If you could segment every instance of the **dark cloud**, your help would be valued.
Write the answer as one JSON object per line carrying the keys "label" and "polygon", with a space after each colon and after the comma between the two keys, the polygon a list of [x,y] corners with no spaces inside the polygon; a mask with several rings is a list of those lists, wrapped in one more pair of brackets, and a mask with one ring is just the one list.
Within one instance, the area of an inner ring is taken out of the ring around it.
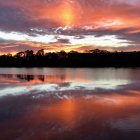
{"label": "dark cloud", "polygon": [[27,9],[21,9],[20,7],[4,6],[0,6],[0,30],[7,32],[18,32],[27,33],[33,35],[36,33],[38,33],[36,30],[32,30],[32,29],[36,28],[34,29],[43,28],[51,28],[49,27],[53,24],[54,26],[55,24],[57,25],[53,20],[49,19],[40,19],[40,20],[36,18],[32,17],[33,16],[27,13],[29,12],[25,10]]}
{"label": "dark cloud", "polygon": [[1,5],[0,10],[0,29],[4,31],[19,31],[24,32],[30,29],[28,28],[32,26],[32,21],[30,21],[30,18],[26,15],[25,15],[24,11],[21,10],[21,9],[14,7],[6,7],[8,6],[2,7]]}
{"label": "dark cloud", "polygon": [[70,41],[67,39],[58,39],[57,43],[58,42],[59,43],[66,44],[70,44]]}

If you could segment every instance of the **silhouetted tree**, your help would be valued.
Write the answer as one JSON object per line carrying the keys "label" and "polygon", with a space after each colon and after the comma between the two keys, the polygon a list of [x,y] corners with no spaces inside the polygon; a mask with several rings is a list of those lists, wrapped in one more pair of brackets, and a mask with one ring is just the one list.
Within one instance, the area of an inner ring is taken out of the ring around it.
{"label": "silhouetted tree", "polygon": [[66,58],[67,57],[67,53],[66,52],[62,50],[63,51],[61,51],[57,53],[60,59],[61,58]]}
{"label": "silhouetted tree", "polygon": [[140,52],[135,52],[137,51],[131,52],[111,52],[104,50],[94,49],[96,50],[90,50],[83,53],[80,53],[75,51],[71,51],[68,53],[64,52],[66,51],[54,52],[50,52],[46,54],[45,54],[43,49],[40,49],[35,55],[33,50],[29,50],[18,52],[16,55],[12,56],[11,54],[3,55],[0,56],[0,67],[15,67],[13,66],[20,67],[46,67],[44,66],[51,67],[137,67],[139,66],[140,68]]}
{"label": "silhouetted tree", "polygon": [[86,53],[97,53],[95,54],[100,53],[109,53],[109,51],[105,50],[93,49],[95,50],[87,50]]}
{"label": "silhouetted tree", "polygon": [[45,55],[44,50],[45,49],[40,49],[42,50],[38,50],[36,54],[36,56],[44,56]]}
{"label": "silhouetted tree", "polygon": [[70,54],[77,54],[78,52],[73,50],[68,53]]}
{"label": "silhouetted tree", "polygon": [[25,53],[23,52],[20,52],[16,53],[15,57],[20,58],[21,58],[25,57]]}
{"label": "silhouetted tree", "polygon": [[26,50],[24,53],[25,56],[23,56],[27,59],[28,59],[34,56],[34,54],[33,50]]}
{"label": "silhouetted tree", "polygon": [[7,57],[12,57],[12,55],[13,54],[9,53],[8,52]]}

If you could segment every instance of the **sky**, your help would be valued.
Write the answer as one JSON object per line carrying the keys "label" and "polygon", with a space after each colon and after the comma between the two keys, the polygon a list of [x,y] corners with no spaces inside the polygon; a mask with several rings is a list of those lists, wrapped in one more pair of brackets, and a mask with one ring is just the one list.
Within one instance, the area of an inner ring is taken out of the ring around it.
{"label": "sky", "polygon": [[13,54],[20,51],[24,51],[28,49],[36,51],[43,48],[47,52],[58,51],[62,50],[69,51],[73,50],[82,52],[88,50],[97,49],[95,48],[102,49],[112,51],[140,51],[140,0],[4,0],[0,0],[0,54],[11,53]]}

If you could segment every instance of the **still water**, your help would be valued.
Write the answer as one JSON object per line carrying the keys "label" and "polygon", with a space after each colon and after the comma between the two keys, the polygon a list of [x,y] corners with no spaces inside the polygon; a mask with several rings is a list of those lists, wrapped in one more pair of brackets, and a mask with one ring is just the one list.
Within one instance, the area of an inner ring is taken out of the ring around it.
{"label": "still water", "polygon": [[0,140],[140,140],[140,69],[117,69],[113,68],[93,69],[84,68],[86,69],[54,68],[35,68],[31,69],[21,68],[1,68],[0,71]]}

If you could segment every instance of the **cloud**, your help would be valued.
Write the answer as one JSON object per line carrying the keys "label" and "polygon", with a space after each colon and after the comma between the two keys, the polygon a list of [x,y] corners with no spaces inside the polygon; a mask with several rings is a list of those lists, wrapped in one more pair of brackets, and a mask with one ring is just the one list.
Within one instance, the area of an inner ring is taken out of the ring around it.
{"label": "cloud", "polygon": [[[23,42],[24,35],[28,36],[33,39],[28,41],[41,43],[38,40],[39,38],[48,40],[48,42],[46,41],[46,45],[50,43],[51,44],[61,44],[60,46],[64,45],[63,48],[65,49],[65,44],[77,45],[80,41],[80,45],[87,46],[103,46],[94,43],[92,38],[86,41],[88,35],[89,36],[95,36],[101,39],[105,36],[116,36],[116,38],[122,40],[121,42],[126,43],[127,46],[121,44],[117,46],[118,50],[125,47],[127,50],[139,49],[140,40],[139,42],[140,28],[140,0],[129,1],[131,0],[124,1],[120,0],[110,0],[106,1],[100,0],[76,0],[78,1],[72,0],[39,0],[41,1],[35,0],[7,0],[5,1],[0,1],[0,31],[6,33],[11,33],[15,32],[19,34],[22,39],[17,40]],[[52,35],[55,40],[51,41],[47,38]],[[56,36],[66,36],[57,40]],[[111,48],[116,50],[115,45],[115,41]],[[4,47],[2,43],[0,43],[0,46]],[[8,39],[4,39],[7,41],[8,43]],[[105,48],[110,47],[109,45]],[[84,42],[80,40],[84,40]],[[102,42],[102,40],[98,42]],[[87,45],[87,41],[89,42]],[[12,41],[12,39],[9,40]]]}

